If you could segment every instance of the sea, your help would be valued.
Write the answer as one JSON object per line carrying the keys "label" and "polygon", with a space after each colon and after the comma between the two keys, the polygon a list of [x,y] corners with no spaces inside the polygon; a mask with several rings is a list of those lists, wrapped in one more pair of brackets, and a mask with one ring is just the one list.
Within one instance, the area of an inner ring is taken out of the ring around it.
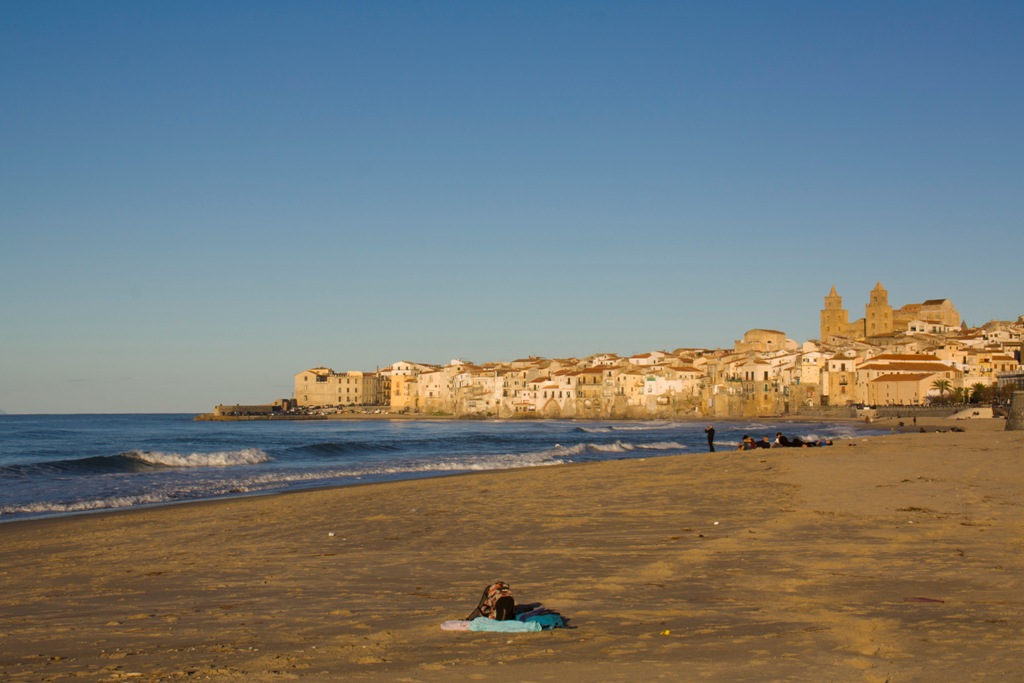
{"label": "sea", "polygon": [[[0,522],[306,489],[449,475],[458,473],[619,459],[704,454],[708,451],[703,422],[625,422],[533,420],[307,420],[195,421],[192,414],[105,414],[101,415],[0,415]],[[736,421],[716,424],[716,449],[734,449],[745,434],[774,437],[777,431],[804,439],[847,439],[871,433],[852,423]]]}

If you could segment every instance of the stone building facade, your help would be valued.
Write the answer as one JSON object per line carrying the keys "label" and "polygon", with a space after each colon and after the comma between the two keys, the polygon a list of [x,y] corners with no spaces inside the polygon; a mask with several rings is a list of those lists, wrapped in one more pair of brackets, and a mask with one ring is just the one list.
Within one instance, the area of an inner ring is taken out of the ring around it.
{"label": "stone building facade", "polygon": [[318,367],[298,373],[294,377],[294,395],[297,406],[305,408],[374,405],[381,405],[385,398],[385,383],[379,373],[366,373],[358,371],[352,371],[337,373],[329,368]]}

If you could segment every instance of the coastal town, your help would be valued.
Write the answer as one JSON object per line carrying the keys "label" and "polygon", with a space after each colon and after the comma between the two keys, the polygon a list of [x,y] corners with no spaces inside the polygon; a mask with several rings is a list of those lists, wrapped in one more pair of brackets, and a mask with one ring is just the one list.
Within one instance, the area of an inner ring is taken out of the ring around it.
{"label": "coastal town", "polygon": [[932,299],[895,308],[888,302],[888,293],[879,281],[869,293],[863,317],[853,320],[834,286],[824,298],[819,339],[797,342],[778,329],[750,329],[728,349],[684,348],[651,351],[625,357],[610,352],[581,358],[545,358],[533,356],[505,362],[476,363],[459,359],[440,365],[401,360],[377,371],[339,371],[326,367],[309,368],[294,375],[294,396],[265,405],[218,405],[210,418],[293,416],[395,415],[475,418],[651,419],[768,417],[848,414],[866,406],[910,409],[939,404],[994,404],[1024,387],[1024,369],[1021,365],[1024,315],[1010,321],[991,321],[979,327],[968,327],[950,299]]}

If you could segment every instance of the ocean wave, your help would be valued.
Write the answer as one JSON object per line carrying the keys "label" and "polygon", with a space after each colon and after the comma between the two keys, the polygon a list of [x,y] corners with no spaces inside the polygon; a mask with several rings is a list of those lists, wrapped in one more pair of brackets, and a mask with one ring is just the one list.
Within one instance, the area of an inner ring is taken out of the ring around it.
{"label": "ocean wave", "polygon": [[590,433],[597,434],[610,433],[615,431],[615,427],[611,426],[604,427],[578,427],[574,430],[581,433]]}
{"label": "ocean wave", "polygon": [[145,472],[160,468],[208,468],[258,464],[269,461],[269,456],[261,449],[249,448],[240,450],[203,453],[177,453],[153,451],[130,451],[113,455],[11,465],[0,467],[0,479],[20,479],[38,476],[69,475],[89,475],[119,473]]}
{"label": "ocean wave", "polygon": [[366,476],[384,474],[388,475],[439,472],[478,471],[484,471],[546,466],[564,464],[568,461],[554,457],[550,457],[539,454],[533,454],[540,457],[532,457],[530,453],[478,459],[422,462],[410,467],[393,466],[389,467],[368,468],[357,476]]}
{"label": "ocean wave", "polygon": [[612,443],[602,444],[586,444],[588,450],[604,453],[615,453],[634,451],[637,447],[631,443],[627,443],[620,441],[616,441]]}
{"label": "ocean wave", "polygon": [[105,498],[87,499],[72,501],[40,501],[18,505],[12,505],[0,506],[0,517],[7,515],[39,515],[49,513],[70,513],[94,511],[164,503],[170,502],[176,499],[165,492],[155,492],[147,494],[115,496]]}
{"label": "ocean wave", "polygon": [[243,465],[252,465],[267,462],[271,459],[263,450],[255,448],[249,448],[233,451],[225,451],[206,453],[192,453],[188,454],[151,451],[133,451],[123,454],[127,458],[137,460],[146,464],[160,467],[179,468],[229,467]]}
{"label": "ocean wave", "polygon": [[674,424],[665,422],[653,422],[649,423],[637,424],[608,425],[585,427],[582,426],[576,427],[575,431],[585,433],[604,434],[609,433],[635,431],[661,431],[667,429],[673,428]]}
{"label": "ocean wave", "polygon": [[628,453],[637,450],[684,450],[689,448],[685,445],[674,441],[646,443],[637,443],[617,440],[610,443],[582,443],[569,446],[556,445],[550,452],[563,456],[581,455],[588,452],[595,453]]}
{"label": "ocean wave", "polygon": [[330,441],[296,446],[289,449],[290,452],[303,453],[310,453],[321,456],[328,455],[345,455],[355,453],[378,451],[398,451],[402,448],[394,443],[380,442],[364,442],[360,441],[344,442],[336,442]]}
{"label": "ocean wave", "polygon": [[688,446],[674,441],[668,442],[657,442],[646,444],[637,444],[637,448],[641,449],[658,450],[665,450],[688,449]]}

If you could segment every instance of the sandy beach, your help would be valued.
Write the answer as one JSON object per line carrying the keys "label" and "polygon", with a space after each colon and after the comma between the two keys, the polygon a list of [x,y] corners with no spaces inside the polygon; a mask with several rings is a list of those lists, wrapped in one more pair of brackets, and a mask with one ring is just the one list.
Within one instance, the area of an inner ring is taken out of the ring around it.
{"label": "sandy beach", "polygon": [[[537,468],[0,524],[0,679],[7,681],[518,681],[930,681],[1015,680],[1021,675],[1024,646],[1024,432],[1005,432],[1003,420],[920,421],[927,431],[854,439],[829,448],[758,450]],[[519,602],[540,602],[568,617],[573,628],[527,634],[451,633],[439,629],[441,621],[466,617],[486,583],[499,578],[510,583]]]}

